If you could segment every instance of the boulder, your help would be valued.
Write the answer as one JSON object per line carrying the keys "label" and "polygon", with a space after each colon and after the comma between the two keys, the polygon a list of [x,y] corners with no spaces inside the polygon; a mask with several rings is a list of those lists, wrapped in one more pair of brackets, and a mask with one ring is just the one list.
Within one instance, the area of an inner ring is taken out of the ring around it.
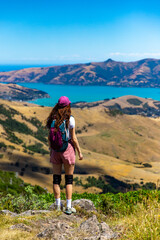
{"label": "boulder", "polygon": [[72,237],[71,228],[67,223],[58,221],[56,221],[51,224],[43,231],[36,236],[39,238],[47,238],[59,240],[67,239],[67,237]]}
{"label": "boulder", "polygon": [[[50,211],[55,210],[56,210],[56,202],[55,202],[51,205],[50,205],[49,209]],[[62,208],[65,206],[65,200],[61,200]]]}
{"label": "boulder", "polygon": [[17,214],[12,212],[8,210],[1,210],[0,213],[1,214],[13,216],[13,217],[17,216]]}
{"label": "boulder", "polygon": [[110,228],[105,222],[99,223],[96,216],[94,214],[93,216],[82,223],[81,224],[79,228],[80,231],[84,231],[84,232],[88,233],[89,237],[84,238],[84,240],[98,240],[96,239],[103,240],[117,238],[117,234],[113,232]]}
{"label": "boulder", "polygon": [[72,207],[78,206],[83,209],[87,211],[95,211],[96,212],[97,211],[92,201],[87,199],[77,199],[79,200],[74,200],[72,203]]}

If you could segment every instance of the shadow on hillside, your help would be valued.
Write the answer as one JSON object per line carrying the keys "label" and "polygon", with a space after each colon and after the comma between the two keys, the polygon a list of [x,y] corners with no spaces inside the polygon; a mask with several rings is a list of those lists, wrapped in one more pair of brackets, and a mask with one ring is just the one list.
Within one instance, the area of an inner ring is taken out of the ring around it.
{"label": "shadow on hillside", "polygon": [[95,174],[99,173],[104,174],[104,170],[98,167],[99,166],[95,166],[85,165],[81,166],[77,164],[76,164],[74,173],[77,174],[93,174],[97,173]]}
{"label": "shadow on hillside", "polygon": [[[132,189],[130,188],[134,188],[134,185],[131,185],[117,179],[111,176],[107,175],[103,176],[105,177],[105,181],[113,188],[119,192],[127,192],[127,191]],[[105,193],[105,189],[104,188],[103,193]]]}
{"label": "shadow on hillside", "polygon": [[28,177],[34,180],[38,180],[44,183],[46,182],[46,181],[45,174],[44,177],[42,173],[40,176],[38,172],[33,172],[30,170],[29,169],[25,171],[22,171],[22,168],[14,166],[13,166],[9,163],[0,163],[0,169],[4,171],[9,171],[16,172],[19,174],[17,175],[24,176]]}

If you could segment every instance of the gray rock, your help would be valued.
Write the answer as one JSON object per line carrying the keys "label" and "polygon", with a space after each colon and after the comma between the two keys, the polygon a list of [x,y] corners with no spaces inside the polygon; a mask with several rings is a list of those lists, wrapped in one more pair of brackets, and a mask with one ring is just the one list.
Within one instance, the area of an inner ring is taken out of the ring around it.
{"label": "gray rock", "polygon": [[102,240],[113,239],[117,237],[117,236],[110,228],[105,222],[99,223],[96,216],[94,215],[88,219],[82,222],[79,227],[75,225],[80,222],[83,219],[78,216],[72,216],[74,215],[68,216],[64,214],[63,214],[58,217],[58,218],[48,221],[48,223],[42,225],[41,231],[37,236],[38,238],[42,238],[56,240],[70,239],[81,240]]}
{"label": "gray rock", "polygon": [[117,233],[115,233],[110,229],[109,225],[108,225],[104,222],[103,222],[100,224],[101,236],[100,240],[110,239],[117,238],[118,237]]}
{"label": "gray rock", "polygon": [[29,216],[39,214],[43,214],[51,212],[48,210],[29,210],[24,212],[23,212],[17,215],[20,216]]}
{"label": "gray rock", "polygon": [[67,237],[72,237],[71,231],[70,233],[71,228],[67,223],[63,222],[62,222],[57,221],[53,223],[49,226],[42,232],[37,235],[37,237],[42,238],[49,238],[58,240],[63,239],[67,239],[64,237],[69,236]]}
{"label": "gray rock", "polygon": [[92,201],[87,199],[79,199],[72,202],[72,207],[75,207],[76,205],[82,208],[83,209],[85,209],[87,211],[97,211]]}
{"label": "gray rock", "polygon": [[117,238],[117,234],[113,232],[110,228],[105,222],[99,223],[96,216],[94,214],[93,216],[84,222],[80,225],[79,230],[84,231],[90,235],[89,237],[84,238],[84,240],[105,240],[110,239]]}
{"label": "gray rock", "polygon": [[70,215],[63,214],[59,216],[58,215],[58,220],[72,223],[79,223],[81,221],[81,217],[80,217],[76,215],[72,215],[74,214]]}
{"label": "gray rock", "polygon": [[82,223],[81,224],[79,228],[79,230],[84,231],[87,233],[90,233],[91,237],[93,234],[94,236],[99,235],[100,232],[99,223],[96,216],[94,214],[93,216]]}
{"label": "gray rock", "polygon": [[[56,202],[54,202],[49,208],[49,210],[55,210],[56,208]],[[61,200],[62,206],[63,208],[65,205],[65,200]]]}
{"label": "gray rock", "polygon": [[28,226],[24,224],[20,223],[20,224],[13,225],[9,228],[12,229],[19,229],[24,231],[31,232],[31,228]]}
{"label": "gray rock", "polygon": [[14,217],[19,215],[8,210],[1,210],[0,213],[1,214],[13,216]]}

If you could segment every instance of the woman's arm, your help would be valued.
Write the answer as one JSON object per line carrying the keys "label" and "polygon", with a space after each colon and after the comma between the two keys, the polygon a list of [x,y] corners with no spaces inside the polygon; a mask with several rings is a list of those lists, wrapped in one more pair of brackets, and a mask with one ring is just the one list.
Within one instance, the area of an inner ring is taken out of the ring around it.
{"label": "woman's arm", "polygon": [[76,138],[75,128],[71,128],[73,129],[70,129],[71,139],[78,153],[79,159],[80,160],[84,159],[83,158],[83,155],[82,155],[80,147],[78,141],[77,136]]}

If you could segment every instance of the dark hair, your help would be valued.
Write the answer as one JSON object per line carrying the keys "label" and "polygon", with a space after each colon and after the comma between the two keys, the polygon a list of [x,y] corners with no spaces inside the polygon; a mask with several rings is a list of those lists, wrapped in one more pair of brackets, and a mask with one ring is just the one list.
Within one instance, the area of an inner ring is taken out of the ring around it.
{"label": "dark hair", "polygon": [[68,128],[70,116],[71,116],[71,109],[70,104],[64,107],[60,107],[58,103],[53,107],[53,108],[46,121],[46,126],[49,130],[50,129],[52,121],[55,119],[56,120],[55,124],[55,128],[58,129],[58,128],[62,123],[65,119],[66,121],[66,127]]}

